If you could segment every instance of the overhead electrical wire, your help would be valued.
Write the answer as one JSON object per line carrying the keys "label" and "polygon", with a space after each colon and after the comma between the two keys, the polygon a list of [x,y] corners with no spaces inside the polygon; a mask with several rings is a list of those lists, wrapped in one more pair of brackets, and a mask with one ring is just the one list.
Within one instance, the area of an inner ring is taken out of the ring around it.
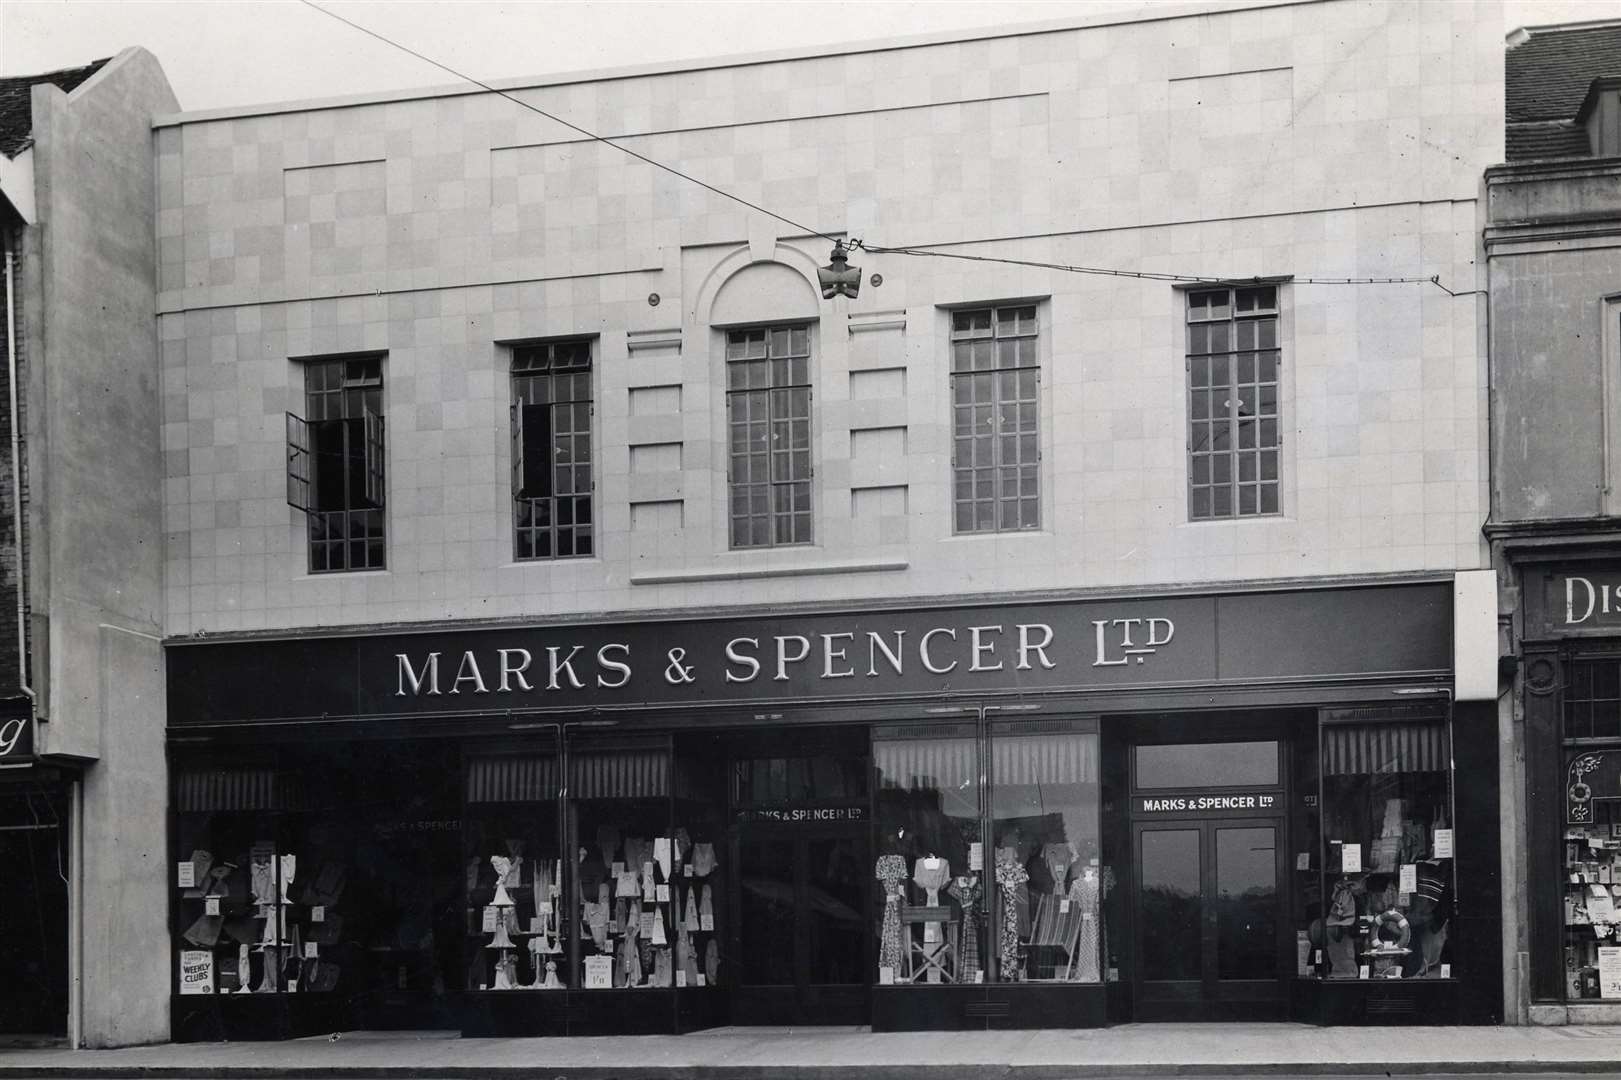
{"label": "overhead electrical wire", "polygon": [[[586,137],[669,174],[809,234],[839,245],[846,240],[802,223],[689,174],[566,119],[437,60],[309,0],[299,2],[374,39]],[[1045,269],[1087,275],[1194,284],[1231,284],[1252,279],[1247,275],[1211,276],[1116,269],[924,249],[916,247],[889,247],[850,237],[846,243],[869,253],[938,258]],[[1423,277],[1288,277],[1289,284],[1354,286],[1396,284],[1432,284],[1453,298],[1477,294],[1483,290],[1453,290],[1441,282],[1439,275]]]}

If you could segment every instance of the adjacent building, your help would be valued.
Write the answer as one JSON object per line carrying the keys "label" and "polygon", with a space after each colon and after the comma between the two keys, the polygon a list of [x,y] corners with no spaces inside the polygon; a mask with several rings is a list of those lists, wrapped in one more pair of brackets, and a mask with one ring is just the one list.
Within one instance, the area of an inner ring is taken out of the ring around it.
{"label": "adjacent building", "polygon": [[[169,826],[167,974],[175,1039],[290,1035],[343,1027],[455,1027],[472,1034],[680,1031],[720,1023],[867,1023],[882,1029],[1072,1026],[1170,1018],[1485,1023],[1504,1018],[1503,888],[1496,601],[1489,549],[1482,171],[1503,157],[1501,9],[1494,3],[1375,5],[1330,0],[1163,14],[431,91],[164,116],[154,131]],[[843,247],[860,287],[821,289]]]}
{"label": "adjacent building", "polygon": [[0,1038],[67,1037],[76,1045],[106,1046],[161,1040],[168,1035],[164,881],[153,870],[166,861],[163,824],[167,806],[161,637],[163,528],[156,326],[156,198],[151,119],[177,107],[157,60],[139,48],[84,67],[0,81],[0,256],[4,260],[5,362],[0,409],[0,778]]}
{"label": "adjacent building", "polygon": [[1506,70],[1506,162],[1487,171],[1488,224],[1485,234],[1490,299],[1492,418],[1492,505],[1487,531],[1499,571],[1502,653],[1515,688],[1502,702],[1505,822],[1505,859],[1512,879],[1524,882],[1504,908],[1504,936],[1511,944],[1510,1015],[1541,1023],[1621,1021],[1621,943],[1612,935],[1610,883],[1621,881],[1612,853],[1621,843],[1617,780],[1621,759],[1618,621],[1621,617],[1621,495],[1617,489],[1617,416],[1621,416],[1621,52],[1621,22],[1533,28],[1510,37]]}

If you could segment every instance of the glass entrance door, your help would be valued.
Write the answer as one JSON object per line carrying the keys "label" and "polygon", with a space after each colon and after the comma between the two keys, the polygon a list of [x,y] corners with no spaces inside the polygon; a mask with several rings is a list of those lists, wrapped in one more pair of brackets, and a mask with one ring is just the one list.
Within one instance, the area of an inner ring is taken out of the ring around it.
{"label": "glass entrance door", "polygon": [[1285,957],[1280,890],[1284,869],[1281,842],[1283,821],[1278,818],[1210,818],[1139,822],[1132,829],[1136,864],[1134,908],[1135,944],[1134,1002],[1138,1020],[1197,1020],[1242,1017],[1259,1019],[1281,1017],[1286,1011]]}
{"label": "glass entrance door", "polygon": [[862,867],[871,865],[867,830],[861,826],[817,827],[747,824],[738,827],[733,865],[739,868],[735,901],[739,984],[733,1005],[733,1021],[742,1024],[862,1024],[867,1022],[868,890]]}

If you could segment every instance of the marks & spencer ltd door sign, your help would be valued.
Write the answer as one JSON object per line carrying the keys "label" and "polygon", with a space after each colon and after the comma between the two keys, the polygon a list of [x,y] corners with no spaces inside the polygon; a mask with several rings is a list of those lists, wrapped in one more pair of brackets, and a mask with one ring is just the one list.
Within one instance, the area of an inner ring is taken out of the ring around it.
{"label": "marks & spencer ltd door sign", "polygon": [[676,619],[302,639],[282,642],[186,642],[168,646],[170,724],[178,726],[247,720],[448,713],[527,709],[733,703],[742,706],[788,700],[887,698],[948,693],[1085,691],[1263,682],[1271,679],[1423,671],[1440,676],[1450,670],[1451,594],[1446,584],[1403,584],[1344,589],[1089,600],[701,619]]}
{"label": "marks & spencer ltd door sign", "polygon": [[1215,812],[1255,812],[1270,813],[1280,810],[1283,804],[1282,796],[1275,792],[1240,792],[1187,794],[1169,793],[1136,796],[1133,800],[1133,811],[1143,814],[1199,814]]}

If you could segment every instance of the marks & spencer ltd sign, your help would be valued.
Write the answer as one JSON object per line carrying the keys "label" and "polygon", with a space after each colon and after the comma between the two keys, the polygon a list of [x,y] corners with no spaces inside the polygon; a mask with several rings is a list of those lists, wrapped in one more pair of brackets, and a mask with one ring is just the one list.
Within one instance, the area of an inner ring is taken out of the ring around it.
{"label": "marks & spencer ltd sign", "polygon": [[1232,792],[1224,793],[1191,795],[1172,793],[1138,796],[1133,799],[1133,810],[1142,814],[1190,814],[1195,815],[1214,812],[1238,812],[1242,811],[1275,812],[1282,806],[1281,796],[1274,792]]}
{"label": "marks & spencer ltd sign", "polygon": [[1451,592],[1443,582],[1353,588],[989,604],[696,619],[663,619],[247,641],[170,643],[167,649],[170,725],[281,721],[653,705],[764,705],[787,701],[900,699],[949,693],[1030,693],[1263,683],[1273,679],[1413,672],[1442,675],[1450,669]]}

